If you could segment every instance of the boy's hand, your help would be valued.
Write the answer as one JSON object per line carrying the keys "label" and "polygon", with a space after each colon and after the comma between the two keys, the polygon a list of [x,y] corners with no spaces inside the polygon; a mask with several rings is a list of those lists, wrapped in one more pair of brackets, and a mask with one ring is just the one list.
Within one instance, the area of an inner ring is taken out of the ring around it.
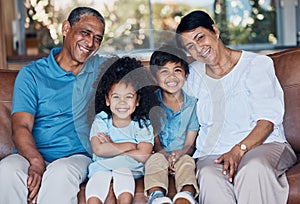
{"label": "boy's hand", "polygon": [[168,159],[169,163],[169,172],[171,175],[175,175],[175,170],[174,166],[177,160],[176,161],[176,156],[174,152],[173,152],[169,155]]}
{"label": "boy's hand", "polygon": [[176,163],[183,154],[183,151],[181,150],[177,150],[173,151],[170,155],[170,160],[172,161],[173,165]]}
{"label": "boy's hand", "polygon": [[169,169],[171,173],[171,174],[175,174],[175,167],[174,169],[175,164],[183,154],[184,152],[181,150],[176,150],[172,152],[168,157],[169,165]]}

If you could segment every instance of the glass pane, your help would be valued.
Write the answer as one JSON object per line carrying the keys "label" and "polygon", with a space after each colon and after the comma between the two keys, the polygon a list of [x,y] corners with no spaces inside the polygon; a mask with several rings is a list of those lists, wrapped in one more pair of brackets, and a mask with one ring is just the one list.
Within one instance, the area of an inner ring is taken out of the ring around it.
{"label": "glass pane", "polygon": [[221,36],[223,40],[226,44],[235,45],[249,44],[266,43],[277,44],[276,17],[276,13],[275,0],[249,0],[216,0],[213,7],[214,9],[214,18],[218,26],[222,32]]}
{"label": "glass pane", "polygon": [[202,9],[208,12],[213,18],[221,31],[221,37],[226,45],[272,44],[276,44],[278,38],[276,30],[276,11],[275,0],[179,0],[109,0],[111,1],[97,0],[25,0],[25,5],[27,9],[26,30],[27,41],[36,39],[39,43],[39,53],[48,53],[51,48],[62,43],[61,28],[62,21],[66,19],[70,11],[77,6],[91,6],[101,12],[106,20],[106,31],[104,40],[102,44],[101,50],[109,52],[114,51],[136,51],[156,48],[166,41],[172,41],[175,30],[182,16],[196,9]]}

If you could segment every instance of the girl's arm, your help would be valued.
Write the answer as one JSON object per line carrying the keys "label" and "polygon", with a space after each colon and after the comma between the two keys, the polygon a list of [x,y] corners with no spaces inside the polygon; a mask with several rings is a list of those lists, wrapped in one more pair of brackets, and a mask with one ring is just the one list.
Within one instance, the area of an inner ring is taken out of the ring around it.
{"label": "girl's arm", "polygon": [[[91,139],[91,144],[94,155],[95,153],[97,156],[106,157],[111,157],[115,156],[120,155],[128,151],[134,150],[137,149],[137,145],[133,143],[128,142],[122,143],[114,143],[110,140],[109,136],[103,135],[105,134],[101,134],[98,136],[93,136]],[[105,139],[103,138],[108,137]]]}
{"label": "girl's arm", "polygon": [[149,157],[152,152],[153,147],[151,143],[147,142],[140,142],[137,146],[137,148],[123,153],[123,154],[131,157],[139,162],[145,163],[146,161]]}

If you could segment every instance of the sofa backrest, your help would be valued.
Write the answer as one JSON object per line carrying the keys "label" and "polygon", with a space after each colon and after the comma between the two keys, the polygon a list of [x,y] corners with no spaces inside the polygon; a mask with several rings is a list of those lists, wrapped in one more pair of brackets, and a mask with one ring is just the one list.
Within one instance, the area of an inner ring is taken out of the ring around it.
{"label": "sofa backrest", "polygon": [[4,157],[9,154],[13,152],[14,146],[11,137],[12,132],[11,129],[11,119],[10,121],[12,98],[14,81],[16,76],[18,72],[17,71],[1,70],[0,71],[0,160]]}
{"label": "sofa backrest", "polygon": [[[284,51],[278,52],[268,55],[274,60],[275,71],[277,76],[284,91],[285,103],[285,108],[284,125],[286,137],[300,159],[300,47],[298,48],[291,49]],[[11,128],[11,119],[10,115],[14,81],[18,71],[4,70],[0,70],[0,160],[4,157],[9,154],[13,152],[14,146],[11,137],[12,133]]]}
{"label": "sofa backrest", "polygon": [[274,61],[275,71],[277,76],[284,91],[285,105],[285,114],[283,123],[284,125],[286,138],[292,146],[295,152],[299,158],[300,152],[300,47],[296,48],[290,49],[269,55]]}

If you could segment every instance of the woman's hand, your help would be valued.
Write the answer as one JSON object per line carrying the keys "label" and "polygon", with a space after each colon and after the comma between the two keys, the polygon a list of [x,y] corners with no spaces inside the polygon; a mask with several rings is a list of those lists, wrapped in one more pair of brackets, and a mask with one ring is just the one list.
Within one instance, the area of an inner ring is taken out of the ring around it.
{"label": "woman's hand", "polygon": [[236,173],[241,159],[246,152],[240,149],[241,148],[237,145],[235,145],[229,152],[225,153],[222,155],[216,160],[215,159],[215,163],[219,164],[223,163],[223,169],[222,171],[224,175],[227,175],[228,173],[228,179],[231,183],[233,180],[233,178],[235,174]]}

